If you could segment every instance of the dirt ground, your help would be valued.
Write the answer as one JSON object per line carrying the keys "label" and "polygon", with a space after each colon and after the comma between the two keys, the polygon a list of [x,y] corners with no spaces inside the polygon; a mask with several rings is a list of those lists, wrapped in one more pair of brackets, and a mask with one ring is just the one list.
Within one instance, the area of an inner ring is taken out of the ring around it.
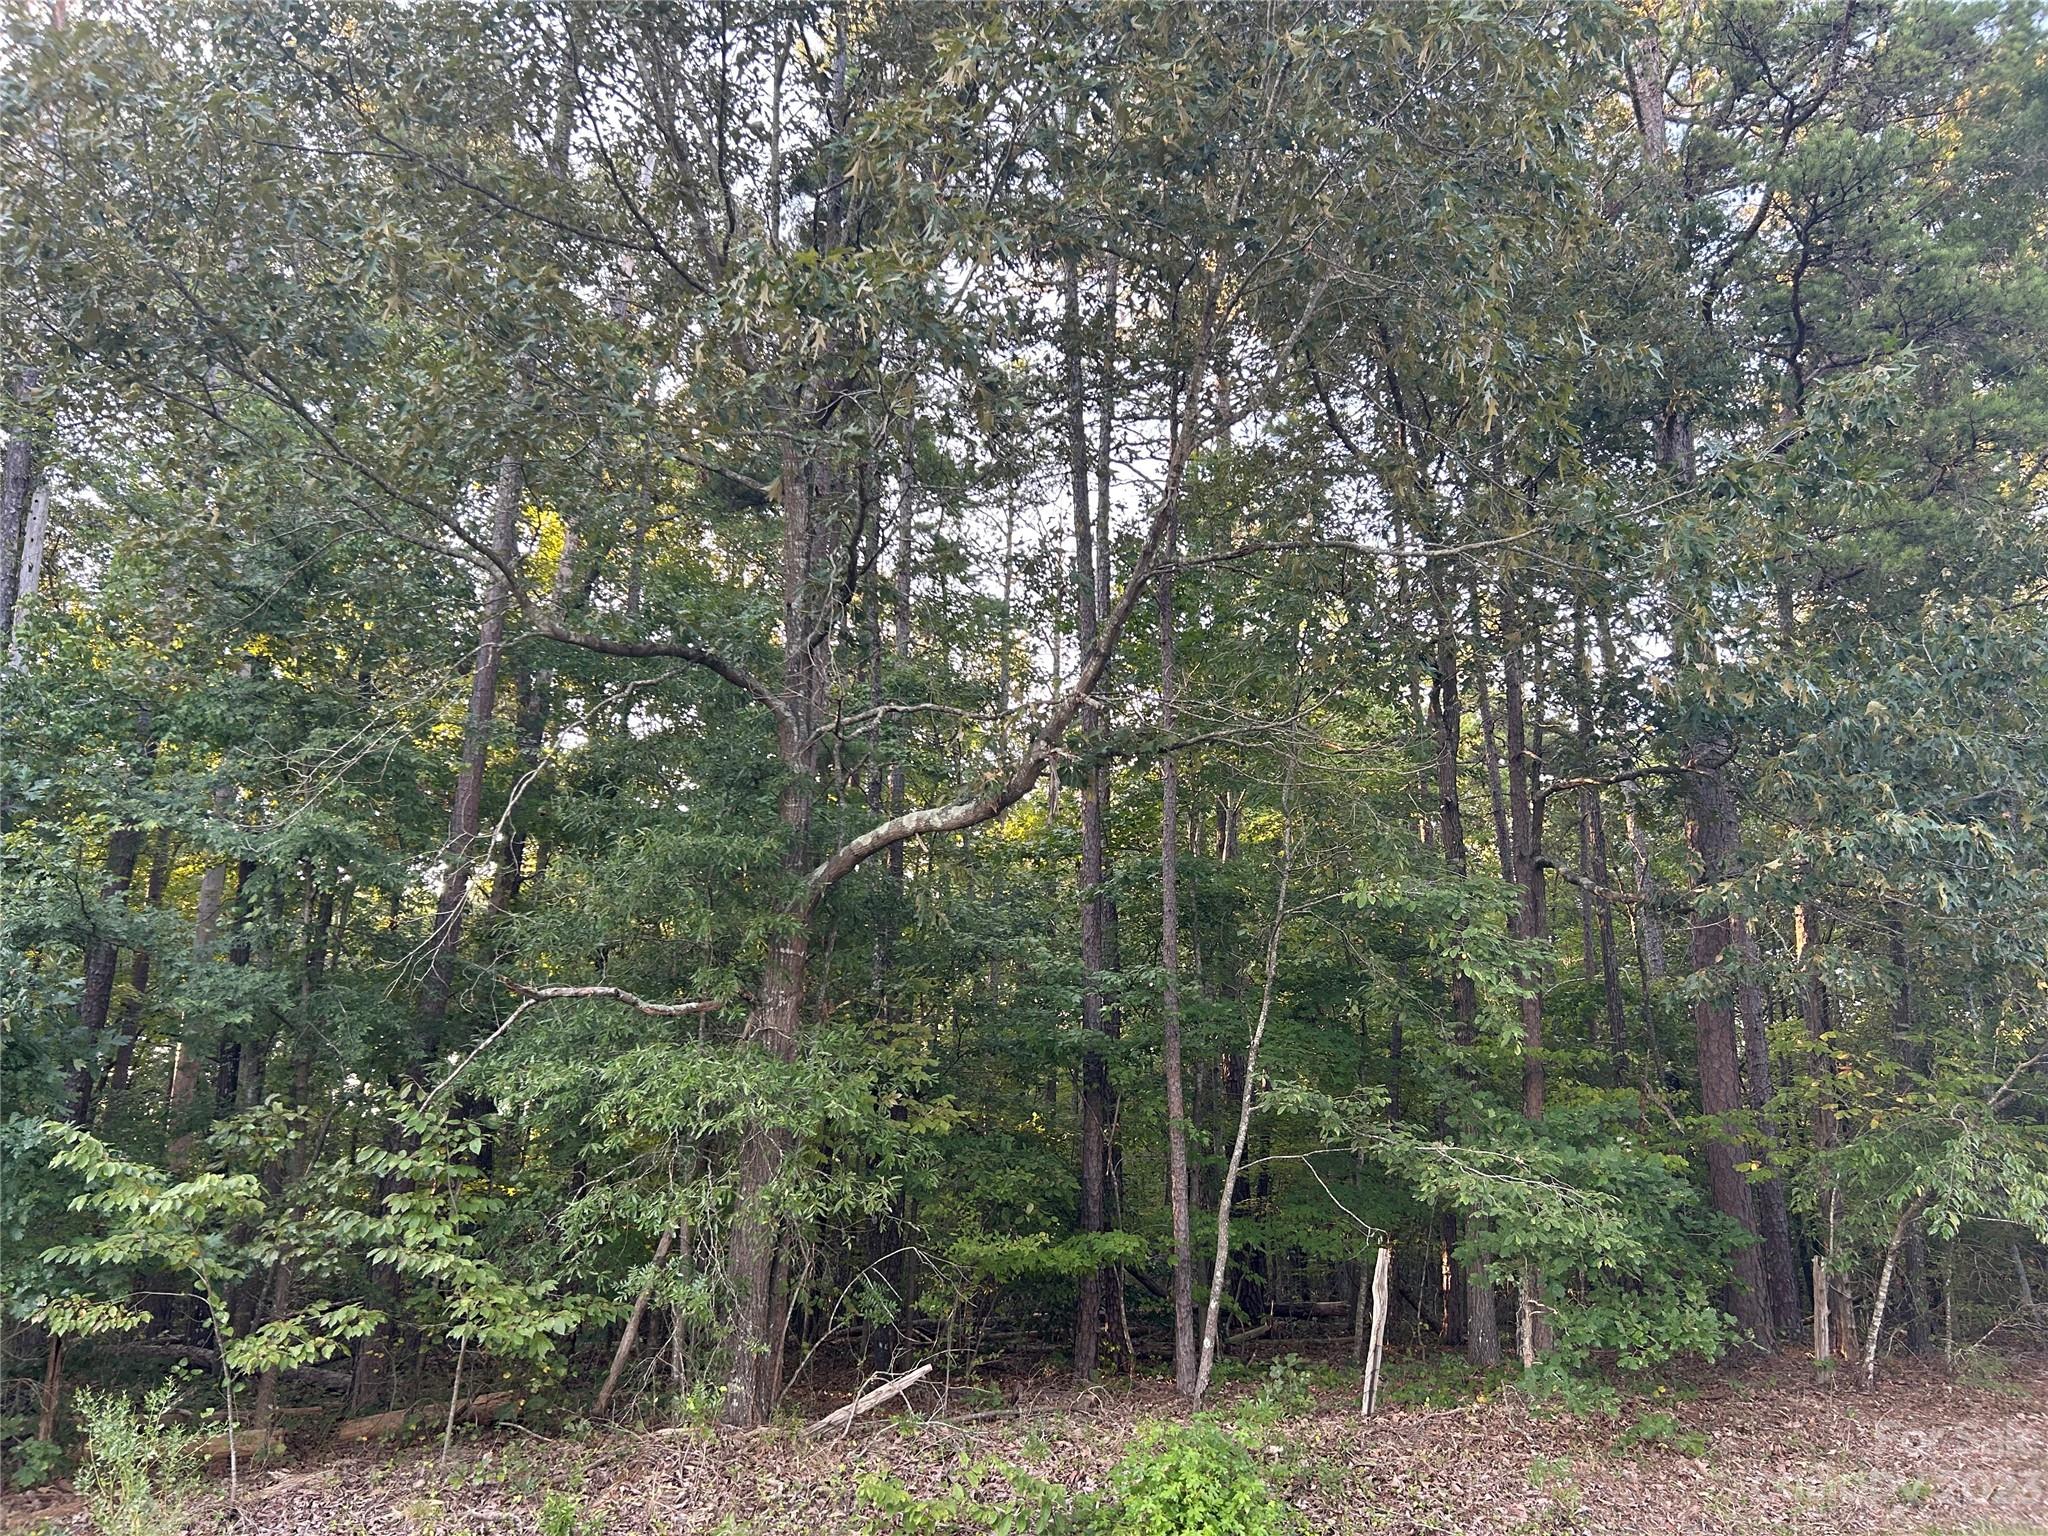
{"label": "dirt ground", "polygon": [[[1790,1357],[1737,1372],[1705,1372],[1629,1402],[1618,1415],[1546,1413],[1510,1391],[1461,1405],[1398,1402],[1368,1422],[1356,1418],[1355,1387],[1318,1386],[1311,1403],[1262,1435],[1275,1487],[1310,1533],[1483,1533],[1487,1536],[1674,1536],[1762,1532],[2048,1533],[2048,1357],[2008,1362],[1964,1380],[1938,1363],[1893,1362],[1877,1391],[1816,1382]],[[263,1536],[476,1536],[536,1531],[546,1536],[834,1536],[870,1528],[856,1488],[858,1476],[888,1471],[922,1494],[997,1482],[991,1468],[1002,1463],[1075,1488],[1099,1484],[1143,1422],[1173,1414],[1169,1393],[1160,1382],[1113,1383],[1080,1395],[1051,1377],[1005,1383],[1000,1408],[991,1391],[918,1400],[916,1414],[864,1421],[839,1439],[810,1440],[789,1427],[744,1434],[707,1430],[543,1434],[507,1425],[459,1437],[445,1468],[437,1468],[438,1443],[310,1454],[292,1466],[247,1472],[233,1530]],[[81,1503],[62,1489],[7,1499],[0,1523],[6,1531],[85,1532]],[[191,1530],[216,1530],[225,1511],[217,1490],[195,1512]],[[1234,1384],[1215,1405],[1226,1414],[1256,1381]]]}

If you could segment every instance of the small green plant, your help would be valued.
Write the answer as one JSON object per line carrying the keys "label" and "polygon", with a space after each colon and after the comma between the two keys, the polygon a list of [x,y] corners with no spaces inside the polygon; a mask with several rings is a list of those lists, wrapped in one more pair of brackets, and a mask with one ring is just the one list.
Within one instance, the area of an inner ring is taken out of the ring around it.
{"label": "small green plant", "polygon": [[1483,1402],[1497,1393],[1508,1378],[1507,1367],[1497,1367],[1485,1373],[1474,1369],[1460,1353],[1427,1356],[1400,1362],[1400,1375],[1390,1375],[1382,1385],[1381,1400],[1391,1405],[1436,1408],[1460,1407],[1475,1401]]}
{"label": "small green plant", "polygon": [[63,1462],[62,1448],[53,1440],[33,1439],[14,1446],[11,1453],[13,1461],[12,1486],[19,1490],[35,1489],[51,1481],[57,1474]]}
{"label": "small green plant", "polygon": [[1900,1482],[1894,1491],[1894,1496],[1898,1503],[1910,1506],[1923,1505],[1931,1499],[1935,1491],[1935,1485],[1926,1479],[1915,1477]]}
{"label": "small green plant", "polygon": [[541,1506],[538,1523],[541,1536],[600,1536],[604,1523],[601,1515],[584,1513],[577,1499],[562,1490],[552,1490],[546,1494]]}
{"label": "small green plant", "polygon": [[1260,1419],[1268,1421],[1294,1417],[1313,1411],[1315,1404],[1313,1393],[1315,1375],[1298,1354],[1289,1354],[1270,1362],[1253,1404],[1253,1411]]}
{"label": "small green plant", "polygon": [[[903,1536],[957,1536],[984,1531],[989,1536],[1097,1536],[1103,1529],[1103,1510],[1094,1500],[1019,1469],[999,1463],[988,1467],[969,1463],[965,1475],[949,1484],[942,1493],[928,1497],[915,1494],[894,1473],[862,1474],[857,1483],[858,1501],[872,1515],[863,1529],[873,1533],[899,1533]],[[986,1491],[988,1472],[1007,1484],[1007,1497]]]}
{"label": "small green plant", "polygon": [[166,1536],[180,1527],[180,1510],[195,1485],[194,1434],[169,1418],[180,1387],[174,1380],[163,1382],[147,1394],[139,1408],[124,1397],[87,1388],[76,1394],[76,1409],[87,1436],[87,1453],[76,1480],[96,1528],[104,1536]]}
{"label": "small green plant", "polygon": [[1186,1424],[1155,1426],[1143,1432],[1110,1478],[1115,1509],[1110,1536],[1194,1536],[1198,1533],[1229,1532],[1234,1536],[1279,1536],[1291,1524],[1285,1506],[1276,1499],[1247,1444],[1211,1420],[1200,1418]]}
{"label": "small green plant", "polygon": [[892,1473],[862,1474],[857,1481],[858,1503],[869,1514],[865,1531],[905,1536],[1222,1536],[1282,1536],[1293,1528],[1288,1510],[1273,1493],[1251,1447],[1212,1416],[1203,1415],[1188,1423],[1156,1425],[1144,1431],[1112,1473],[1106,1499],[1078,1493],[1005,1463],[965,1462],[962,1474],[935,1496],[918,1495]]}
{"label": "small green plant", "polygon": [[1693,1458],[1704,1456],[1709,1444],[1703,1432],[1687,1428],[1672,1414],[1661,1410],[1650,1410],[1641,1414],[1615,1439],[1615,1449],[1623,1452],[1646,1448],[1660,1448]]}

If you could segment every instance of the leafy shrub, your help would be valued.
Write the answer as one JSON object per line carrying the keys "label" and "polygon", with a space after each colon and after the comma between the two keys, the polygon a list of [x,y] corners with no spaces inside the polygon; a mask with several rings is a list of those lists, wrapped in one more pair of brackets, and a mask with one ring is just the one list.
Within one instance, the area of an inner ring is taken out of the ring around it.
{"label": "leafy shrub", "polygon": [[978,1472],[950,1484],[941,1494],[928,1497],[913,1492],[894,1473],[863,1474],[858,1482],[859,1503],[874,1514],[864,1528],[871,1532],[890,1532],[908,1536],[957,1536],[961,1533],[987,1532],[991,1536],[1097,1536],[1105,1530],[1103,1509],[1093,1500],[1017,1468],[999,1465],[989,1468],[1007,1485],[1008,1496],[985,1497],[986,1478]]}
{"label": "leafy shrub", "polygon": [[[1272,1493],[1252,1451],[1241,1438],[1205,1415],[1189,1423],[1156,1425],[1142,1433],[1111,1475],[1107,1499],[1098,1499],[1001,1464],[974,1467],[936,1496],[919,1495],[891,1473],[864,1475],[858,1481],[859,1503],[871,1513],[866,1530],[912,1536],[1123,1536],[1281,1536],[1293,1525],[1287,1509]],[[990,1488],[991,1473],[1005,1488]]]}
{"label": "leafy shrub", "polygon": [[1271,1361],[1253,1406],[1254,1414],[1264,1422],[1293,1417],[1312,1411],[1315,1405],[1313,1393],[1315,1373],[1298,1354],[1290,1354]]}
{"label": "leafy shrub", "polygon": [[1111,1476],[1115,1514],[1108,1528],[1112,1536],[1204,1536],[1215,1531],[1237,1536],[1275,1536],[1289,1528],[1288,1512],[1272,1493],[1252,1453],[1240,1438],[1208,1419],[1198,1419],[1190,1423],[1158,1426],[1145,1431]]}
{"label": "leafy shrub", "polygon": [[577,1499],[564,1492],[554,1489],[545,1496],[539,1513],[538,1524],[541,1536],[599,1536],[603,1528],[603,1518],[597,1514],[584,1515]]}
{"label": "leafy shrub", "polygon": [[176,1381],[166,1381],[150,1391],[139,1408],[121,1396],[81,1388],[74,1401],[87,1436],[87,1454],[76,1481],[100,1536],[167,1536],[180,1527],[179,1511],[195,1486],[194,1434],[171,1421],[169,1415],[179,1389]]}
{"label": "leafy shrub", "polygon": [[14,1446],[11,1453],[14,1464],[12,1484],[17,1490],[28,1490],[42,1486],[55,1478],[63,1460],[62,1448],[53,1440],[30,1439]]}

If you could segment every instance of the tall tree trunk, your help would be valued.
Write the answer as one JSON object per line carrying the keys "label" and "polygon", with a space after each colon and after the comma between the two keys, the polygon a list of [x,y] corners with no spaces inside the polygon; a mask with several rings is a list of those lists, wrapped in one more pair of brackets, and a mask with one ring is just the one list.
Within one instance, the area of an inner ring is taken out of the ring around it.
{"label": "tall tree trunk", "polygon": [[[1435,741],[1435,780],[1439,841],[1448,870],[1459,879],[1469,872],[1460,787],[1460,762],[1463,722],[1458,650],[1450,575],[1441,556],[1430,559],[1428,572],[1434,627],[1429,706]],[[1453,1255],[1447,1306],[1446,1335],[1462,1334],[1469,1360],[1485,1369],[1500,1363],[1495,1299],[1488,1266],[1483,1255],[1487,1232],[1483,1217],[1467,1219],[1465,1236],[1480,1255],[1471,1265],[1459,1265]],[[1475,981],[1461,969],[1454,968],[1448,980],[1453,1023],[1453,1043],[1459,1048],[1459,1075],[1471,1076],[1463,1056],[1476,1044],[1479,1002]],[[1456,1217],[1447,1213],[1443,1242],[1448,1256],[1457,1244]]]}
{"label": "tall tree trunk", "polygon": [[[1603,1016],[1613,1082],[1618,1085],[1626,1079],[1628,1042],[1611,892],[1613,888],[1602,793],[1598,784],[1580,788],[1580,834],[1584,875],[1591,885],[1592,942],[1597,946],[1597,957],[1588,955],[1588,974],[1601,985]],[[1586,621],[1586,605],[1582,597],[1576,613],[1576,656],[1578,672],[1577,731],[1582,776],[1595,777],[1597,693]]]}
{"label": "tall tree trunk", "polygon": [[1773,1335],[1769,1287],[1758,1239],[1759,1229],[1751,1187],[1741,1167],[1744,1150],[1732,1118],[1743,1110],[1733,1010],[1719,974],[1734,938],[1731,918],[1711,889],[1727,878],[1738,844],[1735,802],[1723,775],[1725,744],[1712,741],[1695,751],[1687,765],[1687,842],[1696,861],[1699,881],[1691,922],[1691,965],[1708,989],[1693,1006],[1702,1112],[1708,1123],[1704,1149],[1712,1205],[1752,1240],[1734,1253],[1731,1309],[1740,1330],[1761,1348],[1770,1348]]}
{"label": "tall tree trunk", "polygon": [[[73,1077],[72,1123],[84,1129],[92,1125],[94,1092],[99,1080],[98,1051],[106,1031],[120,949],[117,937],[100,931],[94,918],[93,933],[86,943],[83,978],[77,1014],[79,1030],[95,1056],[79,1067]],[[110,836],[100,896],[107,903],[124,897],[130,888],[144,839],[140,825],[130,822],[117,827]]]}
{"label": "tall tree trunk", "polygon": [[509,451],[500,460],[492,501],[491,548],[500,564],[488,576],[464,725],[462,756],[449,823],[448,846],[430,942],[429,965],[422,989],[421,1010],[428,1025],[422,1058],[438,1055],[444,1043],[440,1038],[450,1003],[468,889],[478,853],[483,786],[497,704],[497,685],[511,600],[508,572],[517,556],[517,521],[524,489],[524,465],[518,453]]}
{"label": "tall tree trunk", "polygon": [[1293,797],[1299,744],[1290,749],[1283,786],[1281,813],[1281,857],[1274,912],[1267,938],[1259,1007],[1246,1050],[1234,1142],[1221,1182],[1217,1210],[1217,1232],[1197,1370],[1195,1400],[1199,1404],[1210,1380],[1218,1341],[1221,1305],[1228,1265],[1231,1219],[1255,1105],[1260,1050],[1271,1013],[1281,935],[1285,924],[1294,853]]}
{"label": "tall tree trunk", "polygon": [[[1512,880],[1520,894],[1511,932],[1515,938],[1532,945],[1548,937],[1546,877],[1541,861],[1543,802],[1539,792],[1542,752],[1533,688],[1524,688],[1524,661],[1541,655],[1522,599],[1504,580],[1502,590],[1503,650],[1503,699]],[[1544,975],[1540,965],[1524,973],[1518,1007],[1522,1031],[1523,1079],[1522,1114],[1528,1121],[1541,1121],[1545,1110]],[[1551,1349],[1553,1333],[1542,1297],[1543,1279],[1532,1262],[1522,1275],[1522,1352],[1525,1366]]]}
{"label": "tall tree trunk", "polygon": [[1177,756],[1170,745],[1176,725],[1175,615],[1173,569],[1175,533],[1169,528],[1164,549],[1167,564],[1157,584],[1160,707],[1160,734],[1169,744],[1161,759],[1161,888],[1162,1049],[1167,1125],[1167,1199],[1174,1256],[1171,1303],[1173,1312],[1175,1384],[1182,1398],[1193,1401],[1197,1394],[1199,1365],[1194,1325],[1194,1273],[1188,1157],[1187,1110],[1183,1071],[1179,968],[1179,788]]}
{"label": "tall tree trunk", "polygon": [[[1895,979],[1890,1031],[1904,1071],[1900,1074],[1908,1091],[1914,1086],[1911,1075],[1925,1075],[1930,1062],[1925,1042],[1915,1025],[1910,954],[1904,929],[1895,919],[1889,923],[1888,957]],[[1929,1293],[1924,1224],[1916,1214],[1907,1226],[1902,1256],[1903,1264],[1901,1307],[1906,1325],[1908,1349],[1915,1353],[1926,1353],[1932,1346],[1932,1307]]]}
{"label": "tall tree trunk", "polygon": [[[129,992],[116,1027],[119,1043],[109,1072],[107,1097],[110,1105],[117,1103],[125,1094],[130,1080],[153,963],[152,950],[141,946],[132,953],[129,977]],[[173,847],[169,830],[160,828],[153,843],[145,892],[145,911],[158,912],[163,907],[173,860]]]}
{"label": "tall tree trunk", "polygon": [[1809,1044],[1810,1069],[1814,1077],[1813,1146],[1819,1162],[1817,1198],[1818,1238],[1829,1279],[1827,1296],[1815,1295],[1814,1307],[1830,1312],[1829,1336],[1853,1355],[1854,1315],[1848,1299],[1847,1278],[1838,1273],[1836,1259],[1839,1218],[1839,1195],[1828,1159],[1841,1143],[1832,1054],[1826,1038],[1831,1029],[1829,998],[1815,952],[1820,938],[1812,908],[1802,903],[1795,911],[1795,952],[1802,971],[1798,1005]]}
{"label": "tall tree trunk", "polygon": [[[198,1129],[194,1123],[201,1080],[201,1057],[188,1016],[180,1030],[168,1093],[169,1165],[180,1170],[189,1164]],[[206,864],[197,891],[193,929],[192,963],[197,967],[211,966],[215,959],[215,936],[226,893],[227,863],[217,857]],[[235,802],[235,787],[224,778],[213,784],[210,794],[213,821],[227,823]]]}
{"label": "tall tree trunk", "polygon": [[[825,678],[812,636],[820,621],[817,574],[820,563],[819,502],[831,500],[819,470],[794,442],[785,447],[780,481],[782,510],[782,669],[778,745],[785,777],[778,804],[786,874],[800,883],[809,864],[817,749],[812,728],[824,715]],[[738,1194],[727,1242],[727,1282],[733,1289],[727,1384],[721,1415],[729,1425],[752,1426],[766,1422],[780,1393],[781,1289],[776,1282],[784,1225],[772,1197],[794,1142],[786,1127],[756,1120],[741,1135]],[[779,1063],[794,1063],[800,1042],[811,933],[808,908],[789,912],[784,931],[772,937],[740,1042]],[[807,394],[802,415],[810,417],[817,402]]]}
{"label": "tall tree trunk", "polygon": [[[783,1126],[755,1122],[742,1133],[739,1160],[739,1186],[726,1254],[727,1279],[733,1290],[729,1364],[723,1414],[726,1423],[745,1427],[766,1422],[781,1388],[774,1369],[774,1344],[779,1335],[774,1278],[782,1222],[770,1199],[793,1142]],[[809,936],[800,929],[773,941],[741,1042],[783,1063],[793,1062],[798,1046]]]}
{"label": "tall tree trunk", "polygon": [[[1100,981],[1106,970],[1105,816],[1108,785],[1106,764],[1090,761],[1082,789],[1080,866],[1083,1058],[1081,1067],[1078,1229],[1085,1236],[1104,1232],[1107,1222],[1108,1128],[1113,1114],[1106,1056],[1097,1043],[1113,1028]],[[1064,272],[1067,420],[1075,546],[1074,573],[1077,647],[1085,654],[1095,646],[1098,627],[1098,594],[1106,577],[1107,551],[1096,551],[1094,512],[1090,498],[1090,453],[1087,432],[1078,260],[1069,255]],[[1078,1290],[1073,1357],[1075,1377],[1086,1382],[1095,1374],[1106,1274],[1097,1268],[1082,1273]],[[1092,697],[1083,707],[1079,722],[1090,754],[1099,751],[1104,712]]]}
{"label": "tall tree trunk", "polygon": [[1775,1097],[1768,1038],[1768,1012],[1761,980],[1762,956],[1752,928],[1745,919],[1734,919],[1734,933],[1744,973],[1736,995],[1744,1046],[1746,1100],[1758,1131],[1753,1157],[1767,1172],[1753,1185],[1773,1326],[1780,1337],[1791,1339],[1801,1334],[1804,1317],[1798,1260],[1793,1246],[1784,1183],[1777,1170],[1778,1134],[1771,1106]]}

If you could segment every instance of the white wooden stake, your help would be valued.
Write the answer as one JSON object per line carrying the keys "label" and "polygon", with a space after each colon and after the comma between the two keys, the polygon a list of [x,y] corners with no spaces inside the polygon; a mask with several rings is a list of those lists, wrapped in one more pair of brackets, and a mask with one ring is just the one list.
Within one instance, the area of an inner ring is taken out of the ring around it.
{"label": "white wooden stake", "polygon": [[1365,1361],[1360,1416],[1369,1418],[1377,1406],[1384,1353],[1384,1338],[1389,1306],[1392,1245],[1383,1245],[1378,1249],[1373,1273],[1370,1339]]}

